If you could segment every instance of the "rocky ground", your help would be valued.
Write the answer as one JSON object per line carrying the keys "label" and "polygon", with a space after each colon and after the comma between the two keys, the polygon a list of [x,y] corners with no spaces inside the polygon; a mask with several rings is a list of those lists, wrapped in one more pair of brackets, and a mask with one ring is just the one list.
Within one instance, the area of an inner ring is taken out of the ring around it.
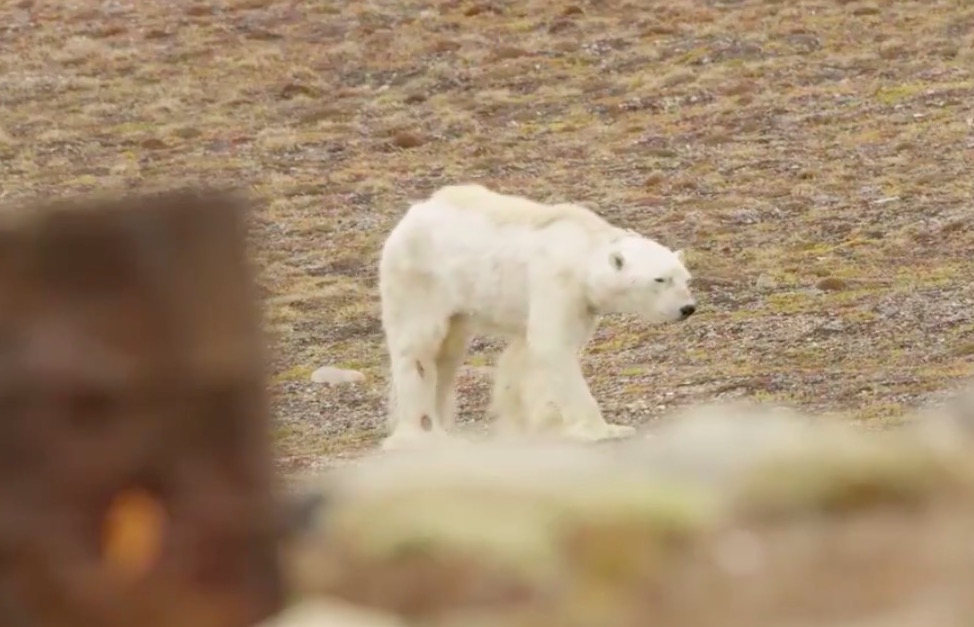
{"label": "rocky ground", "polygon": [[[4,200],[189,181],[244,185],[263,200],[252,227],[273,350],[272,378],[281,468],[289,473],[370,448],[381,435],[386,378],[374,280],[380,242],[407,204],[446,183],[471,180],[541,200],[588,202],[614,221],[688,251],[702,308],[688,324],[654,328],[624,316],[606,320],[584,359],[593,390],[611,421],[647,425],[677,406],[734,396],[841,414],[877,428],[897,422],[909,407],[936,399],[970,374],[974,343],[971,201],[974,128],[974,7],[958,0],[635,1],[229,0],[211,2],[21,0],[0,6],[0,195]],[[460,383],[461,421],[481,421],[489,383],[483,373],[499,346],[479,338]],[[357,370],[365,379],[336,387],[313,383],[310,374],[324,364]]]}

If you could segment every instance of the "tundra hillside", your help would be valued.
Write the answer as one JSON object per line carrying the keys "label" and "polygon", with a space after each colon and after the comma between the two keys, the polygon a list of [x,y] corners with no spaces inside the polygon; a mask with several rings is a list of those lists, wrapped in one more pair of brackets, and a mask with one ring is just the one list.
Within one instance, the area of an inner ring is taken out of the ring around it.
{"label": "tundra hillside", "polygon": [[[643,425],[680,405],[730,397],[776,401],[818,412],[835,412],[876,428],[894,423],[913,406],[935,400],[969,374],[974,347],[971,199],[974,152],[974,8],[959,0],[766,2],[521,0],[516,2],[387,0],[362,2],[246,0],[192,3],[20,0],[0,7],[0,189],[5,200],[171,181],[229,182],[248,186],[266,201],[254,219],[253,236],[271,334],[277,442],[282,468],[292,472],[374,446],[384,429],[386,360],[378,317],[375,271],[380,242],[409,202],[444,184],[467,180],[542,200],[587,202],[615,222],[687,250],[701,308],[690,324],[653,328],[625,318],[607,319],[584,358],[591,386],[609,421]],[[478,420],[486,406],[487,369],[499,346],[478,340],[459,384],[461,421]],[[309,373],[325,363],[360,370],[366,381],[332,388],[311,383]]]}

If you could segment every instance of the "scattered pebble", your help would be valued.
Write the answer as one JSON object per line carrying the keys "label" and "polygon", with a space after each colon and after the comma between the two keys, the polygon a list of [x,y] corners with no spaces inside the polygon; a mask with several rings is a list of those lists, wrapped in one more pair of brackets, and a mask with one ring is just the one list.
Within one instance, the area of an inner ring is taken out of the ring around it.
{"label": "scattered pebble", "polygon": [[473,5],[464,10],[463,15],[467,17],[471,17],[486,13],[498,15],[503,14],[503,10],[498,4],[488,2]]}
{"label": "scattered pebble", "polygon": [[444,39],[436,42],[433,47],[433,52],[443,53],[454,52],[460,49],[463,46],[458,42]]}
{"label": "scattered pebble", "polygon": [[399,148],[408,149],[418,147],[426,143],[426,140],[423,136],[416,133],[406,131],[402,131],[395,134],[392,139],[393,145]]}
{"label": "scattered pebble", "polygon": [[650,188],[654,188],[658,187],[665,181],[665,177],[663,173],[657,171],[649,174],[644,182],[645,187]]}
{"label": "scattered pebble", "polygon": [[365,380],[365,376],[362,372],[334,367],[328,366],[323,366],[314,371],[311,376],[312,382],[331,385],[338,385],[354,383],[359,383]]}
{"label": "scattered pebble", "polygon": [[847,281],[836,277],[828,277],[818,282],[816,286],[819,290],[826,291],[840,291],[848,289],[849,285]]}
{"label": "scattered pebble", "polygon": [[320,94],[319,90],[311,86],[304,84],[293,82],[286,84],[280,91],[278,96],[282,99],[289,100],[299,96],[304,96],[312,98],[319,96]]}

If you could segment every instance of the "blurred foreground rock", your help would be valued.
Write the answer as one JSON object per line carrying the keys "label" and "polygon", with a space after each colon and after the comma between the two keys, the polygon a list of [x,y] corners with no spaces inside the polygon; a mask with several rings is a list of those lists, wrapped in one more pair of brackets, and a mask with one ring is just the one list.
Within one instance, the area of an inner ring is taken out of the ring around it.
{"label": "blurred foreground rock", "polygon": [[[355,466],[337,469],[302,489],[315,497],[284,557],[290,584],[299,599],[338,599],[402,617],[414,625],[453,627],[775,626],[825,625],[893,627],[970,625],[974,616],[974,450],[963,420],[931,416],[905,428],[877,433],[763,408],[729,406],[696,409],[676,418],[649,439],[589,446],[561,443],[493,442],[382,455]],[[359,625],[324,619],[294,624]]]}
{"label": "blurred foreground rock", "polygon": [[67,201],[10,210],[0,220],[0,623],[10,627],[245,627],[276,611],[283,602],[278,566],[279,512],[273,495],[263,348],[253,284],[245,253],[244,200],[233,195],[192,191]]}

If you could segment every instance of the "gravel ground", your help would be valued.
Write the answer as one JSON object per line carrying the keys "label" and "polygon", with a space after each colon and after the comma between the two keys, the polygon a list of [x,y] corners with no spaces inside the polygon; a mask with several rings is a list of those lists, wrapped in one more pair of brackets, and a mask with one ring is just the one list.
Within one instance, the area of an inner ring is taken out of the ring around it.
{"label": "gravel ground", "polygon": [[[724,1],[391,1],[229,0],[201,3],[22,0],[0,7],[0,66],[0,196],[8,199],[191,181],[245,185],[264,201],[254,217],[253,238],[273,344],[272,387],[281,468],[290,473],[351,457],[374,446],[382,431],[386,375],[374,271],[381,239],[410,202],[445,184],[471,180],[545,201],[585,201],[616,222],[688,251],[702,308],[688,324],[653,328],[628,317],[607,318],[585,357],[585,369],[609,420],[648,426],[675,408],[697,402],[741,397],[845,415],[872,428],[896,423],[915,406],[939,400],[968,377],[974,352],[971,203],[974,135],[974,7],[960,1]],[[499,345],[478,339],[459,385],[462,423],[480,424],[488,396],[484,373]],[[333,388],[310,382],[310,372],[325,364],[362,371],[366,381]]]}

